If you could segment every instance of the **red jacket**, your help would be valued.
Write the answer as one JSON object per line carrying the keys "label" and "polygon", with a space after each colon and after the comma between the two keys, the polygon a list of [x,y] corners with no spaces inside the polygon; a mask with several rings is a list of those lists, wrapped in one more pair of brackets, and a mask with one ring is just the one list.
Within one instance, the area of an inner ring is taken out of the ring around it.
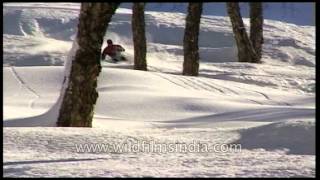
{"label": "red jacket", "polygon": [[109,45],[104,49],[102,54],[103,56],[108,55],[112,57],[113,56],[115,56],[116,52],[119,51],[125,51],[125,50],[122,46],[118,45],[112,45],[114,44],[110,45]]}

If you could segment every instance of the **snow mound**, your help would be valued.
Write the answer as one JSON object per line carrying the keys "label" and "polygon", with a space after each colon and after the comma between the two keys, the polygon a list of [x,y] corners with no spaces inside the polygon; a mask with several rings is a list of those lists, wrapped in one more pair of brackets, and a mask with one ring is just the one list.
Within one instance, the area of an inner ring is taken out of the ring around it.
{"label": "snow mound", "polygon": [[233,143],[241,143],[241,147],[245,149],[255,149],[262,148],[268,150],[283,149],[287,149],[289,154],[304,154],[315,155],[316,148],[315,147],[315,122],[309,121],[298,121],[289,121],[274,123],[267,125],[256,127],[251,128],[240,131],[241,138]]}

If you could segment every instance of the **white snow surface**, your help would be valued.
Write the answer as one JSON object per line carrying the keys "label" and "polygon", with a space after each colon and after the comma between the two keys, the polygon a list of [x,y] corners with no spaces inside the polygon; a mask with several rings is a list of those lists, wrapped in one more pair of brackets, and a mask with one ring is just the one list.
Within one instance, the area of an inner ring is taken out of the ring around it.
{"label": "white snow surface", "polygon": [[[236,48],[229,18],[218,16],[202,16],[199,41],[200,51],[200,64],[199,77],[181,76],[183,57],[182,41],[186,14],[165,12],[146,12],[146,30],[148,45],[147,59],[149,72],[133,70],[133,51],[131,29],[131,9],[118,8],[104,39],[112,38],[114,42],[124,46],[129,62],[110,63],[102,62],[103,68],[98,80],[99,97],[95,108],[93,128],[66,128],[54,127],[57,120],[57,101],[59,97],[65,72],[64,63],[68,56],[76,32],[79,10],[79,3],[5,3],[3,8],[4,22],[3,46],[4,120],[4,136],[3,143],[4,157],[3,168],[5,177],[185,177],[315,177],[315,26],[300,26],[272,20],[265,20],[262,64],[238,63],[236,56]],[[75,145],[88,143],[117,144],[124,142],[129,138],[141,141],[167,143],[187,143],[198,141],[210,144],[241,144],[241,152],[170,152],[164,153],[152,152],[82,153],[76,152]],[[249,19],[244,19],[248,31],[249,31]]]}

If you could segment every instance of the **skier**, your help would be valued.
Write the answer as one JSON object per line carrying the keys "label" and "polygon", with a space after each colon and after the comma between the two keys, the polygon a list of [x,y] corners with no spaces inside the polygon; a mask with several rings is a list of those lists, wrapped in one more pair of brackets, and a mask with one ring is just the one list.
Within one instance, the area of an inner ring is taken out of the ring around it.
{"label": "skier", "polygon": [[125,51],[125,50],[121,45],[113,44],[112,40],[110,39],[108,39],[107,42],[108,46],[103,50],[102,55],[102,59],[104,60],[107,54],[108,55],[112,58],[112,60],[115,62],[117,62],[121,60],[126,60],[126,59],[121,53]]}

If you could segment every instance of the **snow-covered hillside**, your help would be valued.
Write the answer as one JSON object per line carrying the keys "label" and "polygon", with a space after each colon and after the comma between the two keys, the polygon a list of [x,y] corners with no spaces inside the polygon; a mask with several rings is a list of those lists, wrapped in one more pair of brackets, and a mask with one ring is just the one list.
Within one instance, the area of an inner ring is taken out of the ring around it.
{"label": "snow-covered hillside", "polygon": [[[262,176],[267,177],[275,176],[280,177],[315,177],[315,26],[300,26],[272,20],[265,20],[264,29],[263,64],[237,63],[236,50],[229,17],[203,15],[201,19],[200,38],[200,64],[199,77],[187,77],[181,75],[183,56],[182,48],[185,14],[179,13],[146,11],[146,29],[148,45],[147,59],[149,71],[145,72],[132,70],[132,61],[113,64],[104,61],[98,84],[99,96],[94,115],[93,128],[60,128],[54,127],[56,120],[49,110],[58,98],[63,78],[64,64],[74,38],[78,21],[79,3],[5,3],[3,9],[4,31],[3,38],[4,128],[4,176],[13,177],[55,177],[68,176],[91,177],[104,176],[108,177],[123,176],[166,177],[170,176],[233,177],[237,176],[248,177]],[[78,153],[74,145],[87,143],[114,144],[122,143],[129,139],[136,141],[155,141],[161,143],[190,143],[194,141],[210,144],[241,144],[242,152],[204,152],[198,153],[172,152],[168,153],[148,152]],[[125,47],[127,56],[132,60],[133,52],[131,29],[131,9],[119,8],[113,18],[105,38],[110,38]],[[248,31],[249,20],[244,19]]]}
{"label": "snow-covered hillside", "polygon": [[[278,20],[299,25],[315,25],[315,2],[263,2],[264,12],[264,17],[267,19]],[[188,4],[187,2],[181,3],[180,1],[175,3],[146,3],[146,11],[171,12],[179,12],[186,13]],[[227,16],[225,2],[203,2],[203,14],[206,15],[223,16]],[[245,2],[241,2],[240,5],[241,14],[245,17],[249,17],[249,3]],[[122,3],[120,7],[128,8],[132,8],[132,3]]]}

